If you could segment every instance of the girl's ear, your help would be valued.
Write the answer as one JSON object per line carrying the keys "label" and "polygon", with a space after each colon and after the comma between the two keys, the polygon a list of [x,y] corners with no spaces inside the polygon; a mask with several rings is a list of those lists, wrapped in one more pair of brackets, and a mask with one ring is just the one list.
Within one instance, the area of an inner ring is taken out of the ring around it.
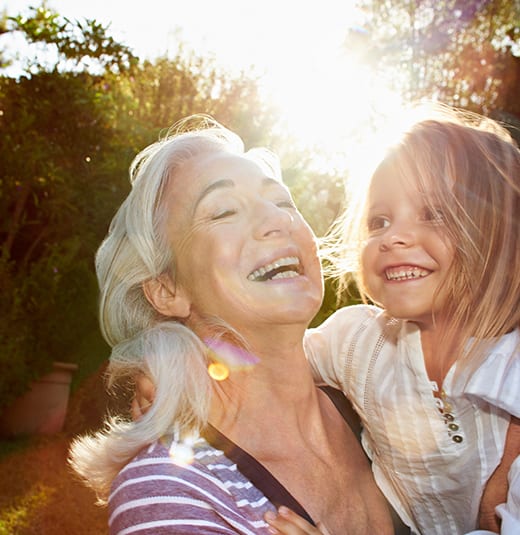
{"label": "girl's ear", "polygon": [[143,291],[147,299],[154,308],[161,314],[169,317],[186,318],[190,315],[191,301],[181,287],[173,282],[169,275],[163,274],[156,278],[147,281],[143,283]]}

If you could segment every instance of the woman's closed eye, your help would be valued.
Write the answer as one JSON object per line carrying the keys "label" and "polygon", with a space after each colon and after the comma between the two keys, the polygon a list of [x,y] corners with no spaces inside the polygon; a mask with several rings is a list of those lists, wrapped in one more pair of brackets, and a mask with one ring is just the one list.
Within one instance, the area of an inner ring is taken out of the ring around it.
{"label": "woman's closed eye", "polygon": [[229,208],[230,209],[222,209],[215,212],[211,215],[211,220],[214,220],[213,221],[222,219],[233,216],[238,212],[236,211],[238,210]]}

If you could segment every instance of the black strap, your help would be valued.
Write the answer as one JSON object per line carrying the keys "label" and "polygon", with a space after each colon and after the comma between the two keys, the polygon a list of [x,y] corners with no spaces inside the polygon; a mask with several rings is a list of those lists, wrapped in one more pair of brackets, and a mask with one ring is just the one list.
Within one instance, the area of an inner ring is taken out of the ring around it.
{"label": "black strap", "polygon": [[312,519],[301,505],[275,477],[260,463],[253,457],[226,437],[210,424],[207,427],[204,431],[203,436],[210,445],[224,452],[227,458],[234,462],[241,473],[250,480],[252,484],[264,494],[275,507],[283,505],[287,506],[310,523],[315,526],[315,524]]}
{"label": "black strap", "polygon": [[336,389],[330,386],[325,385],[319,387],[322,391],[326,393],[337,409],[338,411],[349,426],[358,440],[359,442],[361,439],[361,422],[358,415],[355,411],[351,404],[342,391]]}
{"label": "black strap", "polygon": [[[275,477],[260,463],[253,457],[229,439],[209,423],[202,435],[210,445],[224,452],[227,458],[234,462],[241,473],[246,477],[277,507],[285,505],[313,525],[316,525],[305,509]],[[359,439],[361,430],[360,421],[352,406],[342,392],[329,386],[319,387],[326,393],[351,429]]]}

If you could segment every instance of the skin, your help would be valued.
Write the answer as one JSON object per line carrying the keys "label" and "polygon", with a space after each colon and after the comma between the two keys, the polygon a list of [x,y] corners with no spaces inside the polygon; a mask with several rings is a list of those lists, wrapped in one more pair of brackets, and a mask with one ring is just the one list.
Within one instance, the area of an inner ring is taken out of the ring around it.
{"label": "skin", "polygon": [[[282,183],[268,176],[254,163],[244,158],[223,154],[218,154],[188,162],[182,172],[193,178],[186,184],[182,183],[182,193],[175,190],[181,186],[180,181],[171,181],[169,211],[178,215],[168,229],[171,245],[184,260],[177,267],[177,285],[189,293],[190,312],[187,323],[196,330],[199,311],[227,320],[247,338],[261,326],[286,325],[288,316],[295,325],[306,321],[309,309],[318,310],[322,294],[321,270],[317,259],[314,235],[296,208],[288,190]],[[283,257],[299,257],[305,276],[269,281],[264,284],[252,281],[247,278],[255,269]]]}
{"label": "skin", "polygon": [[317,535],[321,534],[325,535],[329,535],[325,527],[319,524],[315,528],[288,508],[284,507],[280,507],[277,514],[266,513],[266,520],[269,524],[271,533],[275,534],[296,535]]}
{"label": "skin", "polygon": [[[202,338],[211,334],[212,327],[206,320],[207,316],[217,316],[240,333],[259,362],[251,369],[231,368],[228,379],[215,383],[209,422],[263,464],[293,495],[316,521],[321,521],[330,534],[391,534],[393,530],[387,505],[373,479],[370,467],[357,440],[327,396],[315,386],[303,348],[303,334],[319,308],[323,295],[322,275],[313,233],[294,205],[286,187],[249,159],[224,153],[217,153],[185,163],[166,189],[166,213],[175,215],[166,227],[167,236],[177,258],[176,279],[167,275],[145,284],[144,290],[150,302],[162,314],[181,318]],[[298,265],[287,278],[264,279],[255,275],[259,269],[285,258],[298,259]]]}
{"label": "skin", "polygon": [[495,511],[496,505],[506,502],[508,486],[507,481],[508,473],[512,464],[520,454],[520,419],[512,416],[508,432],[503,456],[501,462],[486,485],[482,499],[479,514],[479,525],[480,529],[485,529],[495,532],[500,532],[500,520]]}
{"label": "skin", "polygon": [[[371,298],[387,310],[391,316],[415,322],[420,328],[426,367],[429,377],[441,386],[447,369],[446,363],[440,362],[435,350],[437,329],[446,321],[442,307],[445,298],[442,291],[438,292],[453,260],[454,248],[446,236],[442,212],[429,208],[415,184],[403,177],[375,175],[369,191],[367,221],[367,237],[362,253],[362,267],[364,283]],[[411,277],[398,277],[403,273],[415,275]]]}

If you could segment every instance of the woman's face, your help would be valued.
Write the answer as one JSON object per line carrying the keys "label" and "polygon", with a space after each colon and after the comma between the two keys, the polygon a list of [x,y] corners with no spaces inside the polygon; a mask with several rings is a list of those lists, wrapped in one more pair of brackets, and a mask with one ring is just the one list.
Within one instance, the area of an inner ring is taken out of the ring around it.
{"label": "woman's face", "polygon": [[194,158],[185,164],[177,173],[166,190],[166,207],[172,218],[166,230],[176,258],[176,285],[190,301],[190,316],[187,321],[196,329],[196,317],[203,315],[216,316],[239,331],[270,325],[298,323],[306,326],[320,307],[323,294],[322,278],[314,234],[294,205],[288,189],[254,162],[240,156],[221,152]]}

